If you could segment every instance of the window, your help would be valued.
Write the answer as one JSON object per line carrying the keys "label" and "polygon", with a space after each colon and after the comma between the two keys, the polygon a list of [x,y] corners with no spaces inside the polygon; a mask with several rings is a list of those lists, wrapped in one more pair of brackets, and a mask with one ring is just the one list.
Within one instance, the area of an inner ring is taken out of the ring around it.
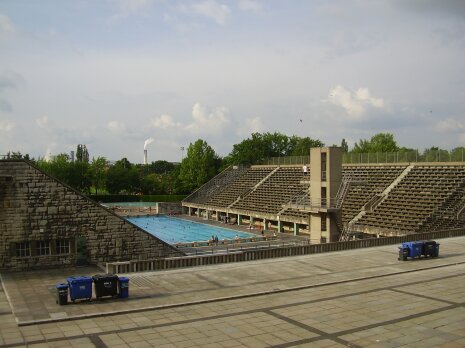
{"label": "window", "polygon": [[70,244],[69,240],[57,240],[56,243],[56,253],[59,254],[69,254],[70,252]]}
{"label": "window", "polygon": [[328,153],[325,152],[321,153],[321,181],[326,181],[326,172],[327,158],[327,154]]}
{"label": "window", "polygon": [[31,256],[31,253],[30,242],[23,242],[19,243],[16,243],[16,256],[19,257],[27,257]]}
{"label": "window", "polygon": [[41,241],[37,242],[37,255],[42,256],[46,255],[50,255],[50,242],[48,241]]}
{"label": "window", "polygon": [[326,213],[321,213],[321,231],[326,231],[327,227],[327,217]]}

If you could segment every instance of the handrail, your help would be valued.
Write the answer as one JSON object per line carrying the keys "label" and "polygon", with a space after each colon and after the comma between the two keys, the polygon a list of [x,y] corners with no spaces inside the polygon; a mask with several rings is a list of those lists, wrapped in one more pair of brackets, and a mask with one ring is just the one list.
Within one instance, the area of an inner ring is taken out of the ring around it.
{"label": "handrail", "polygon": [[305,255],[354,249],[374,247],[388,245],[399,244],[403,242],[456,237],[465,235],[465,228],[440,231],[412,234],[401,236],[385,237],[319,244],[312,244],[291,246],[263,248],[252,250],[232,251],[228,253],[188,256],[146,260],[133,260],[129,261],[106,263],[106,269],[107,273],[123,273],[147,271],[152,271],[190,267],[225,263],[249,261],[291,256]]}

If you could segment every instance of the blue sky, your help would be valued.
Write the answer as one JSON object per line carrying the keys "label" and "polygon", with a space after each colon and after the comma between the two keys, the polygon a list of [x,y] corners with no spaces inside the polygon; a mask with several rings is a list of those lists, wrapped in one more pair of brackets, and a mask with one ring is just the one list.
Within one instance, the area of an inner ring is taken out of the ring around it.
{"label": "blue sky", "polygon": [[76,150],[77,144],[86,144],[91,156],[104,156],[114,161],[126,156],[132,162],[141,163],[145,139],[155,139],[148,147],[149,161],[161,160],[180,161],[182,148],[200,138],[206,140],[221,157],[230,152],[234,144],[256,132],[279,132],[320,139],[328,145],[339,144],[344,137],[351,144],[380,132],[392,132],[401,146],[423,149],[434,145],[448,149],[465,145],[465,2],[457,0],[325,1],[194,0],[189,1],[137,0],[78,0],[52,1],[0,0],[0,155],[12,150],[40,157]]}

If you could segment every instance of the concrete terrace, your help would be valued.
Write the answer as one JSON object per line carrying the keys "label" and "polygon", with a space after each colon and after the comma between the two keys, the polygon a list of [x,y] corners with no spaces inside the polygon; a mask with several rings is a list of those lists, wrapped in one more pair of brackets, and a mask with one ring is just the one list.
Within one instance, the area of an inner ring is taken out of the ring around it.
{"label": "concrete terrace", "polygon": [[71,275],[103,273],[101,269],[92,267],[2,274],[2,289],[0,293],[0,346],[9,347],[27,346],[31,347],[68,346],[91,347],[302,347],[465,347],[465,237],[438,240],[441,244],[439,258],[404,262],[397,261],[397,246],[393,246],[230,264],[167,271],[128,274],[130,281],[130,299],[111,299],[58,306],[55,301],[54,285]]}

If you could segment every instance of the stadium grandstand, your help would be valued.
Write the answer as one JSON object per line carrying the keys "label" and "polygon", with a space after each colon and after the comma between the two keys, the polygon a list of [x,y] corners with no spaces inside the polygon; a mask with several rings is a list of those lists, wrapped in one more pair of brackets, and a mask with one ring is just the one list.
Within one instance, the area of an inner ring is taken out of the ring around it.
{"label": "stadium grandstand", "polygon": [[342,155],[339,147],[312,149],[308,159],[298,164],[253,165],[248,167],[229,167],[190,195],[182,202],[184,213],[210,219],[292,234],[308,235],[312,243],[332,242],[358,238],[389,236],[400,236],[409,234],[439,231],[465,227],[465,162],[425,162],[342,164]]}

